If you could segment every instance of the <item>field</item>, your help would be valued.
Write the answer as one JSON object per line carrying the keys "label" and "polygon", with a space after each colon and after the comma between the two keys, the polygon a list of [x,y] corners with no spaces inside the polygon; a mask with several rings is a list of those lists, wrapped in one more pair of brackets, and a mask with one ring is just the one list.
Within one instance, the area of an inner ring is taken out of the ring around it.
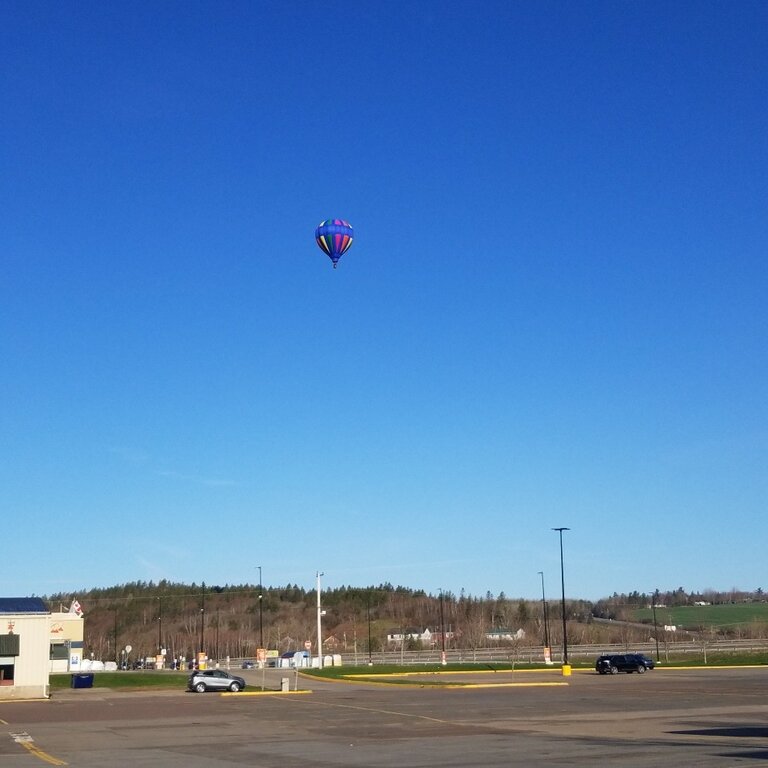
{"label": "field", "polygon": [[[656,620],[659,625],[671,625],[692,630],[709,628],[738,630],[757,624],[766,624],[768,630],[768,603],[727,603],[717,605],[668,607],[656,609]],[[646,622],[653,622],[653,613],[650,608],[636,609],[633,615],[635,620]]]}

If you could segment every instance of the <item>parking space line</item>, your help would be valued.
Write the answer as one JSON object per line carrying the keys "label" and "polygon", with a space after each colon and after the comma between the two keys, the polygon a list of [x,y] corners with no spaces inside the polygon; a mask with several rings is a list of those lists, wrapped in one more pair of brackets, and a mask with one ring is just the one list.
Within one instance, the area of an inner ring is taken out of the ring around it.
{"label": "parking space line", "polygon": [[67,766],[66,762],[52,756],[40,749],[32,742],[22,742],[22,746],[26,748],[32,755],[52,765],[61,766]]}
{"label": "parking space line", "polygon": [[21,732],[13,732],[9,733],[14,742],[25,748],[29,753],[42,760],[52,765],[62,766],[66,766],[67,763],[45,752],[35,745],[34,740],[25,730]]}

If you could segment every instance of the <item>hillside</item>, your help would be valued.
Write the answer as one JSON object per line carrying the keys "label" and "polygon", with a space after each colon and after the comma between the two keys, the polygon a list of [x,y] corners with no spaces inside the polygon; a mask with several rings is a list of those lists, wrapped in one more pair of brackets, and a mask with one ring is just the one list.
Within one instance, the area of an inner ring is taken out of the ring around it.
{"label": "hillside", "polygon": [[[69,594],[57,594],[45,598],[52,610],[66,609],[76,597],[85,615],[85,657],[114,660],[127,645],[132,647],[131,657],[153,656],[159,648],[165,648],[169,658],[190,657],[202,647],[214,659],[253,657],[263,638],[264,647],[281,651],[301,649],[308,640],[316,647],[316,592],[293,585],[264,587],[260,606],[258,586],[250,584],[217,586],[164,582],[138,582]],[[504,595],[479,597],[444,593],[442,597],[406,587],[385,584],[368,587],[345,587],[322,590],[324,648],[341,652],[367,652],[369,643],[372,651],[397,648],[387,641],[387,635],[428,628],[439,637],[441,626],[445,627],[447,647],[478,648],[501,644],[527,648],[543,645],[544,629],[542,601],[508,598]],[[650,610],[651,596],[632,593],[592,603],[581,600],[565,601],[569,643],[623,643],[648,640],[653,629],[592,622],[593,616],[647,622],[646,610]],[[548,626],[552,646],[558,646],[562,637],[561,601],[547,602]],[[654,596],[680,609],[699,595],[677,591]],[[768,609],[743,627],[755,636],[764,636],[768,622]],[[491,639],[494,631],[504,638],[505,630],[519,634],[518,639]],[[415,640],[408,640],[405,647],[415,649],[422,646]]]}

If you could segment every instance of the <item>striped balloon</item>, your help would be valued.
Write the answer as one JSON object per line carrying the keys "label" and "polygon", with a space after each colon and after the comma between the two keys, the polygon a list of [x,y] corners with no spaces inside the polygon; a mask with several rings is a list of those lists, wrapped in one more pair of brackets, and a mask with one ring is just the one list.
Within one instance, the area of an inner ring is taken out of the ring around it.
{"label": "striped balloon", "polygon": [[348,222],[340,219],[330,219],[320,223],[315,231],[315,237],[318,245],[332,260],[334,269],[336,268],[338,260],[349,248],[353,241],[353,229]]}

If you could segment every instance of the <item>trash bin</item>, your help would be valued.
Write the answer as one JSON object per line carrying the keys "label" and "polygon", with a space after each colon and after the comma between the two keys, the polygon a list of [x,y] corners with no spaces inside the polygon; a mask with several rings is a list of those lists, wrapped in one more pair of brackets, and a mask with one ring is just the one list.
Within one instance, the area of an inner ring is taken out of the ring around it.
{"label": "trash bin", "polygon": [[87,688],[92,688],[94,680],[94,673],[79,673],[71,675],[71,687],[76,689]]}
{"label": "trash bin", "polygon": [[284,692],[289,692],[290,690],[290,679],[286,677],[282,677],[284,678],[281,678],[281,691]]}

